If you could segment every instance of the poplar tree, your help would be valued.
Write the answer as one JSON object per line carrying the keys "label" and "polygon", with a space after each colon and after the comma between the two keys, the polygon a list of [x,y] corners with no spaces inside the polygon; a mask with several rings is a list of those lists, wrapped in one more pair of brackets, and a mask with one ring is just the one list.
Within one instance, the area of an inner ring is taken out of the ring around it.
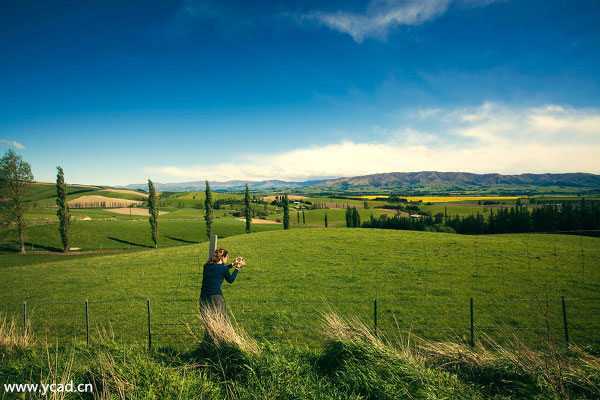
{"label": "poplar tree", "polygon": [[59,230],[63,246],[63,252],[68,253],[70,248],[69,243],[69,232],[71,223],[70,214],[70,210],[67,201],[67,187],[64,178],[64,170],[59,166],[57,166],[57,177],[56,184],[57,196],[56,203],[58,207],[57,214],[59,221]]}
{"label": "poplar tree", "polygon": [[148,183],[148,188],[149,196],[148,194],[149,208],[149,215],[150,213],[149,221],[151,229],[152,240],[154,244],[154,248],[158,248],[158,207],[155,189],[153,183],[149,178]]}
{"label": "poplar tree", "polygon": [[283,213],[284,211],[283,220],[283,228],[285,229],[289,229],[289,199],[287,193],[284,197],[283,206]]}
{"label": "poplar tree", "polygon": [[300,224],[300,214],[298,210],[297,213],[297,224]]}
{"label": "poplar tree", "polygon": [[324,219],[324,224],[327,229],[328,226],[328,219],[327,212],[325,212]]}
{"label": "poplar tree", "polygon": [[246,184],[245,187],[245,196],[244,200],[245,208],[246,233],[248,234],[251,233],[251,221],[250,200],[250,196],[248,184]]}
{"label": "poplar tree", "polygon": [[349,206],[347,206],[345,214],[346,225],[348,228],[352,227],[352,212]]}
{"label": "poplar tree", "polygon": [[353,207],[352,210],[352,226],[356,228],[359,228],[361,224],[360,215],[356,207]]}
{"label": "poplar tree", "polygon": [[205,182],[206,187],[205,192],[205,214],[206,230],[209,241],[210,239],[212,228],[213,217],[212,196],[210,186],[207,179]]}
{"label": "poplar tree", "polygon": [[305,223],[305,213],[303,209],[302,211],[302,219],[304,225]]}
{"label": "poplar tree", "polygon": [[29,204],[24,201],[23,196],[24,186],[35,181],[32,173],[30,164],[22,160],[21,156],[17,155],[14,151],[8,150],[0,160],[0,211],[2,218],[7,220],[7,222],[16,222],[18,232],[20,247],[20,253],[25,255],[24,235],[24,231],[26,223],[25,214],[28,208]]}

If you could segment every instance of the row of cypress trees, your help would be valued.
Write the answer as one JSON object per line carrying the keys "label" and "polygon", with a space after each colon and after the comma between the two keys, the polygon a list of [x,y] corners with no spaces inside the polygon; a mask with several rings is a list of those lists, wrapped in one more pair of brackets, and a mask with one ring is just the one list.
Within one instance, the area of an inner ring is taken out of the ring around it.
{"label": "row of cypress trees", "polygon": [[[149,221],[151,228],[152,240],[156,249],[158,246],[158,203],[154,186],[151,180],[148,180],[149,206],[149,210],[150,216]],[[206,229],[207,237],[210,238],[213,227],[213,207],[212,194],[208,179],[205,182],[205,217]],[[250,201],[250,194],[248,185],[246,183],[244,200],[245,208],[244,212],[246,225],[246,233],[251,233],[252,229],[252,223]]]}

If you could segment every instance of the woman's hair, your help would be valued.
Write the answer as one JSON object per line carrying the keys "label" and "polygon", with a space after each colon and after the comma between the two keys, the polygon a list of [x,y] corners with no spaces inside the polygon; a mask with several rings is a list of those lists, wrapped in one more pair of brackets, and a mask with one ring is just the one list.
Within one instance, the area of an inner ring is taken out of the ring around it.
{"label": "woman's hair", "polygon": [[215,249],[211,256],[209,260],[209,263],[213,264],[217,264],[226,257],[227,257],[228,253],[227,250],[220,248],[216,249]]}

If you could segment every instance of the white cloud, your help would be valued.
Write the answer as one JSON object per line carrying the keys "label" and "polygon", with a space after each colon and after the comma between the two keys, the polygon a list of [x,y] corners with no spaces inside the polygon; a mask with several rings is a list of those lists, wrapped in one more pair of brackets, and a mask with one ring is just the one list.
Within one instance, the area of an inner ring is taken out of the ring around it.
{"label": "white cloud", "polygon": [[[238,158],[238,162],[180,167],[169,166],[147,167],[145,171],[164,181],[202,180],[206,179],[223,181],[236,179],[259,180],[279,179],[284,180],[303,180],[372,174],[386,172],[405,172],[429,170],[486,173],[496,172],[505,174],[583,172],[600,173],[600,165],[597,161],[600,151],[600,109],[585,110],[550,106],[539,108],[512,108],[487,102],[483,106],[466,109],[442,110],[433,114],[426,112],[422,114],[435,119],[439,126],[438,130],[425,132],[411,127],[404,127],[390,134],[388,140],[379,142],[363,142],[347,141],[320,146],[301,148],[277,154],[247,154]],[[478,118],[464,118],[475,114]],[[552,123],[539,123],[548,120]]]}
{"label": "white cloud", "polygon": [[12,141],[1,139],[0,140],[0,146],[6,146],[13,147],[17,149],[24,150],[25,148],[25,146],[20,143],[16,141]]}
{"label": "white cloud", "polygon": [[333,13],[314,11],[305,15],[301,18],[318,22],[334,30],[351,35],[355,41],[359,43],[369,37],[382,39],[386,37],[390,29],[403,25],[409,26],[423,24],[444,14],[452,3],[465,7],[484,6],[492,3],[497,0],[394,0],[380,1],[372,0],[364,14],[359,14],[341,11]]}

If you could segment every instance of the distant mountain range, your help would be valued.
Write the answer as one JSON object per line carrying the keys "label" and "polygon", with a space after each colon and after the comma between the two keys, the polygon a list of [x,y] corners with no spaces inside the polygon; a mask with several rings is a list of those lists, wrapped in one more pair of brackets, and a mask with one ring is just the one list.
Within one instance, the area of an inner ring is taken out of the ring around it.
{"label": "distant mountain range", "polygon": [[[324,182],[324,180],[316,180],[300,182],[291,182],[278,180],[256,181],[250,181],[235,180],[226,182],[212,181],[209,182],[212,190],[240,191],[245,189],[245,184],[247,184],[251,190],[273,190],[298,189],[310,186]],[[153,182],[156,190],[163,191],[203,191],[205,188],[205,181],[191,181],[193,182],[165,183]],[[138,189],[147,190],[148,186],[146,182],[143,184],[131,184],[123,187],[129,189]]]}
{"label": "distant mountain range", "polygon": [[394,173],[385,173],[347,178],[340,178],[315,184],[316,187],[345,190],[349,189],[388,188],[408,189],[426,186],[449,189],[453,187],[466,188],[530,187],[547,187],[600,188],[600,175],[584,173],[541,174],[502,175],[497,173],[491,174],[477,174],[461,172],[448,172],[422,171],[424,172]]}
{"label": "distant mountain range", "polygon": [[[589,192],[600,193],[600,175],[585,173],[503,175],[499,174],[477,174],[461,172],[448,172],[425,171],[421,172],[402,172],[384,173],[353,177],[340,178],[329,180],[317,180],[298,182],[291,182],[278,180],[256,181],[245,181],[239,180],[222,182],[214,181],[210,183],[212,189],[223,191],[242,191],[247,183],[252,191],[266,190],[288,190],[300,192],[347,192],[351,193],[370,192],[386,192],[395,191],[429,193],[448,192],[473,192],[502,193],[514,191],[527,191],[557,193]],[[158,191],[199,191],[205,189],[205,181],[175,183],[153,183]],[[147,183],[126,185],[125,188],[147,190]]]}

